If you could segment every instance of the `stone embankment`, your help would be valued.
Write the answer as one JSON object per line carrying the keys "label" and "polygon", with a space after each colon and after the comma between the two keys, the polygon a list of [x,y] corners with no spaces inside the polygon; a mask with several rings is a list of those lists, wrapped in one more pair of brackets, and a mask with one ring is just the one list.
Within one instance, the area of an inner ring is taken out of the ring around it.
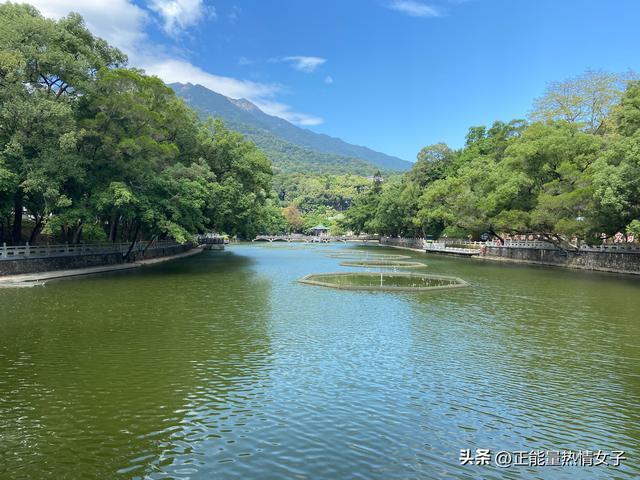
{"label": "stone embankment", "polygon": [[29,274],[62,270],[69,270],[130,264],[157,258],[169,257],[189,251],[196,246],[191,243],[180,244],[170,241],[164,241],[151,243],[145,242],[138,242],[131,250],[128,257],[126,255],[130,248],[130,244],[76,245],[56,245],[12,247],[0,246],[0,276]]}
{"label": "stone embankment", "polygon": [[[483,245],[475,244],[469,245],[479,252],[471,258],[480,260],[556,266],[568,268],[598,271],[627,274],[640,275],[640,246],[633,244],[606,245],[594,247],[583,247],[575,251],[560,249],[547,242],[535,241],[507,241],[506,245],[500,245],[494,242],[488,242]],[[418,239],[381,237],[380,244],[392,247],[418,249],[425,251],[424,240]],[[464,242],[454,242],[450,245],[464,246]],[[447,240],[442,242],[435,242],[447,245],[451,242]],[[429,249],[430,253],[438,249]]]}
{"label": "stone embankment", "polygon": [[640,247],[634,246],[620,245],[622,246],[609,245],[601,247],[588,247],[575,251],[558,249],[548,244],[542,245],[501,246],[493,245],[488,245],[483,253],[475,258],[522,263],[557,266],[569,268],[619,273],[640,275]]}
{"label": "stone embankment", "polygon": [[47,271],[43,271],[35,273],[0,276],[0,288],[5,287],[30,287],[43,284],[50,280],[90,275],[137,268],[177,259],[184,258],[200,253],[204,250],[204,247],[198,246],[182,252],[166,256],[141,259],[137,261],[128,263],[121,263],[106,265],[89,267]]}

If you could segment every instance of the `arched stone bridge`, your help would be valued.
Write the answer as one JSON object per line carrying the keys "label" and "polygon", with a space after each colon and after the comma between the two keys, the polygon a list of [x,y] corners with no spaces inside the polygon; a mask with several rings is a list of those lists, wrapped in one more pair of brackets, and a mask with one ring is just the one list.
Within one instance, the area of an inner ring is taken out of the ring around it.
{"label": "arched stone bridge", "polygon": [[309,236],[297,234],[293,234],[291,235],[260,235],[251,241],[255,242],[258,241],[273,243],[271,242],[298,242],[311,243],[348,242],[362,241],[363,242],[375,242],[379,241],[379,236],[367,236],[365,237],[353,235],[349,236],[346,235],[342,236]]}

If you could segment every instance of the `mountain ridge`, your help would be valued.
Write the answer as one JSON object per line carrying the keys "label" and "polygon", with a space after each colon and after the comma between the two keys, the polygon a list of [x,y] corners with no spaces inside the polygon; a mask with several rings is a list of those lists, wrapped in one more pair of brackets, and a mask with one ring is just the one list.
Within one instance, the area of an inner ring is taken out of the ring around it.
{"label": "mountain ridge", "polygon": [[171,83],[170,87],[203,117],[209,116],[222,119],[230,129],[238,131],[248,137],[269,155],[273,157],[274,164],[282,164],[284,160],[288,160],[290,164],[307,163],[311,162],[315,168],[321,170],[324,163],[330,166],[329,170],[346,170],[339,173],[350,173],[371,174],[375,168],[386,171],[405,171],[411,168],[412,163],[390,155],[375,151],[367,147],[350,144],[341,139],[299,127],[281,118],[267,114],[247,99],[232,99],[198,84]]}

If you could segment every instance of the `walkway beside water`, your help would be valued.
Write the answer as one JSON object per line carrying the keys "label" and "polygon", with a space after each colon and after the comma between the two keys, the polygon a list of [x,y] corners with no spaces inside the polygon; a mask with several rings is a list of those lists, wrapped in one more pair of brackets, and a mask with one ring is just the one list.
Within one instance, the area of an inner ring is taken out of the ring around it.
{"label": "walkway beside water", "polygon": [[513,241],[507,240],[504,245],[497,242],[468,242],[464,240],[456,240],[448,239],[436,242],[427,242],[419,238],[399,238],[381,237],[379,245],[384,246],[412,250],[430,254],[448,254],[482,260],[526,264],[552,266],[575,269],[598,271],[621,274],[640,275],[640,248],[635,244],[631,244],[592,246],[583,246],[579,249],[574,251],[561,249],[548,242],[536,241]]}
{"label": "walkway beside water", "polygon": [[116,271],[133,269],[173,260],[190,257],[203,251],[205,247],[197,247],[185,252],[165,257],[152,258],[130,263],[109,265],[96,267],[51,271],[36,273],[6,276],[0,277],[0,288],[5,287],[31,287],[39,285],[43,285],[46,281],[65,278],[92,275]]}

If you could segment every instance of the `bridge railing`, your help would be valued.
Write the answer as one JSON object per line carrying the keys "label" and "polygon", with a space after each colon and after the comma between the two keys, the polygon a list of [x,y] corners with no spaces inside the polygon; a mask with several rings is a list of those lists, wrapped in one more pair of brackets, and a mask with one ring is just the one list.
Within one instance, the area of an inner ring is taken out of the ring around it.
{"label": "bridge railing", "polygon": [[479,241],[473,241],[465,239],[455,238],[440,238],[436,240],[431,241],[434,243],[442,243],[454,245],[465,244],[473,245],[475,244],[480,245],[485,244],[485,242]]}
{"label": "bridge railing", "polygon": [[[125,243],[80,244],[71,244],[31,245],[27,244],[23,246],[7,246],[5,242],[0,248],[0,261],[5,260],[15,260],[31,258],[40,258],[70,256],[93,254],[105,254],[119,252],[125,253],[130,250],[131,242]],[[174,240],[164,240],[162,241],[154,241],[149,245],[149,241],[144,241],[136,242],[131,252],[140,252],[146,250],[154,250],[160,248],[165,248],[178,245]]]}
{"label": "bridge railing", "polygon": [[456,239],[441,239],[433,241],[425,241],[425,250],[441,250],[453,252],[454,251],[467,253],[478,252],[485,243],[483,242],[478,242]]}
{"label": "bridge railing", "polygon": [[277,240],[288,241],[376,241],[380,239],[380,236],[376,235],[361,236],[359,235],[318,235],[318,236],[298,234],[292,234],[288,235],[259,235],[254,238],[253,241],[273,241]]}
{"label": "bridge railing", "polygon": [[530,248],[543,249],[554,248],[552,243],[539,240],[516,240],[506,239],[503,243],[499,240],[495,240],[487,241],[486,245],[490,247],[497,247],[520,248]]}

